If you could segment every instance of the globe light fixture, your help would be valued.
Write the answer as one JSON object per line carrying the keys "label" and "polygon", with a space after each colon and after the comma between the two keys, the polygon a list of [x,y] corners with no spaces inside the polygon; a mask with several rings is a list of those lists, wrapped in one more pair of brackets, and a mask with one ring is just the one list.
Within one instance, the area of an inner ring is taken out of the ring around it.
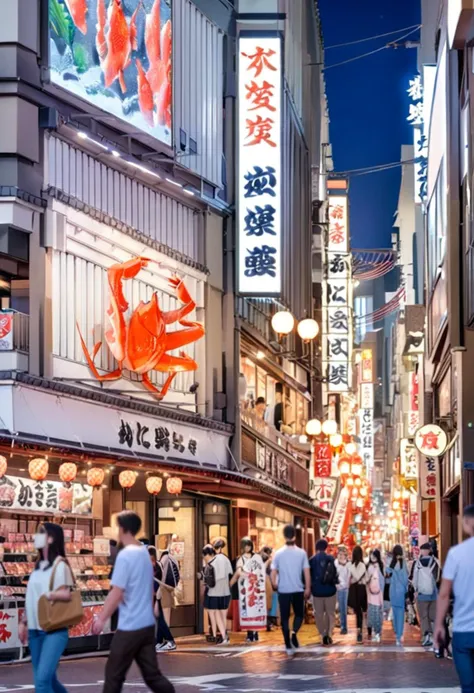
{"label": "globe light fixture", "polygon": [[310,419],[307,423],[305,429],[307,436],[318,436],[321,434],[322,428],[321,422],[317,419]]}
{"label": "globe light fixture", "polygon": [[319,332],[319,326],[315,319],[307,318],[300,321],[297,327],[297,331],[301,339],[305,342],[309,342],[313,340],[318,336]]}
{"label": "globe light fixture", "polygon": [[322,431],[324,435],[329,436],[333,435],[337,433],[337,422],[334,420],[327,419],[329,420],[324,421],[322,425]]}
{"label": "globe light fixture", "polygon": [[351,442],[350,442],[345,445],[345,452],[349,455],[351,456],[355,454],[357,450],[357,447],[355,443]]}
{"label": "globe light fixture", "polygon": [[343,442],[343,439],[341,434],[336,433],[330,436],[329,441],[332,448],[336,449],[341,447]]}
{"label": "globe light fixture", "polygon": [[354,456],[352,460],[351,470],[353,475],[359,477],[361,476],[363,468],[363,464],[362,459],[358,456]]}
{"label": "globe light fixture", "polygon": [[291,333],[294,328],[295,320],[293,315],[288,311],[279,311],[273,315],[271,322],[272,327],[275,332],[279,335],[285,336]]}

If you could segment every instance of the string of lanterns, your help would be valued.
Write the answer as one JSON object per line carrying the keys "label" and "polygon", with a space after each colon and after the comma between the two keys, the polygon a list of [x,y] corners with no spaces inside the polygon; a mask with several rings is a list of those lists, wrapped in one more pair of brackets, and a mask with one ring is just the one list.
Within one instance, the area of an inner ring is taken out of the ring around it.
{"label": "string of lanterns", "polygon": [[[49,461],[45,458],[33,458],[28,465],[28,472],[31,479],[35,481],[42,481],[46,479],[49,471]],[[76,463],[70,462],[64,462],[59,466],[58,473],[60,480],[66,484],[70,484],[76,480],[78,471]],[[87,484],[97,489],[103,485],[105,478],[105,470],[101,467],[92,467],[86,471]],[[137,471],[129,470],[122,470],[119,475],[119,483],[122,488],[128,490],[132,488],[136,482],[138,475]],[[152,495],[157,495],[161,492],[163,485],[163,478],[156,476],[148,476],[145,483],[147,491]],[[172,495],[178,495],[182,492],[183,482],[179,477],[169,477],[166,481],[166,488],[168,493]],[[6,474],[8,467],[8,462],[6,456],[0,455],[0,479]]]}

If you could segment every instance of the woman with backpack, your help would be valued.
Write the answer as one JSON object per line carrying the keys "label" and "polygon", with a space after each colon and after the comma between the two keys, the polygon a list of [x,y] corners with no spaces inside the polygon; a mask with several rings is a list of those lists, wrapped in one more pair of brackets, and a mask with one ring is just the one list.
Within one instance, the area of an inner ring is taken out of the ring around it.
{"label": "woman with backpack", "polygon": [[179,567],[177,562],[168,550],[163,551],[160,557],[160,565],[162,570],[163,582],[161,593],[161,603],[165,620],[169,626],[171,622],[171,611],[175,606],[175,596],[180,580],[180,574]]}
{"label": "woman with backpack", "polygon": [[338,577],[336,564],[333,556],[327,553],[328,543],[325,539],[320,539],[316,544],[316,554],[310,559],[311,589],[315,621],[323,646],[332,645],[333,641],[332,638],[335,621],[335,617],[337,598],[337,591]]}
{"label": "woman with backpack", "polygon": [[176,650],[176,644],[167,622],[165,619],[162,604],[162,593],[166,586],[163,584],[163,574],[161,565],[157,558],[157,549],[153,546],[148,546],[148,550],[153,567],[154,579],[153,589],[155,597],[154,606],[154,614],[157,622],[156,641],[156,652],[172,651]]}
{"label": "woman with backpack", "polygon": [[362,548],[359,545],[353,548],[352,561],[350,566],[351,578],[350,576],[349,598],[348,602],[350,607],[354,610],[356,616],[357,634],[357,643],[363,643],[363,623],[364,615],[367,611],[367,592],[366,588],[367,576],[367,570],[364,561]]}
{"label": "woman with backpack", "polygon": [[206,600],[209,589],[215,587],[215,572],[211,562],[215,557],[216,553],[214,547],[209,544],[204,547],[202,552],[203,560],[203,567],[196,577],[202,582],[204,593],[204,609],[208,616],[210,627],[210,633],[207,637],[207,641],[211,643],[215,643],[217,639],[217,623],[214,611],[207,608],[206,604]]}
{"label": "woman with backpack", "polygon": [[228,558],[223,552],[226,545],[224,539],[219,539],[214,542],[213,547],[216,554],[209,563],[213,568],[215,582],[214,586],[207,589],[204,605],[208,611],[212,626],[213,619],[215,619],[216,629],[213,633],[216,638],[216,644],[229,644],[229,639],[227,633],[227,614],[229,607],[231,598],[230,579],[233,574],[232,566]]}
{"label": "woman with backpack", "polygon": [[397,646],[401,646],[404,632],[406,595],[408,587],[408,572],[406,560],[404,558],[403,548],[399,545],[395,545],[392,554],[392,560],[387,569],[387,574],[390,578],[390,600],[393,618],[393,628],[395,633]]}
{"label": "woman with backpack", "polygon": [[418,614],[421,622],[421,629],[424,647],[431,647],[433,644],[433,632],[436,615],[436,604],[438,593],[438,586],[441,575],[440,565],[438,560],[433,556],[431,544],[425,542],[420,548],[420,554],[418,559],[413,562],[410,576],[410,580],[416,597]]}
{"label": "woman with backpack", "polygon": [[373,642],[380,643],[381,639],[383,622],[383,601],[385,583],[384,572],[380,551],[377,548],[370,553],[369,564],[367,570],[367,587],[368,617],[367,622],[369,639],[373,636]]}

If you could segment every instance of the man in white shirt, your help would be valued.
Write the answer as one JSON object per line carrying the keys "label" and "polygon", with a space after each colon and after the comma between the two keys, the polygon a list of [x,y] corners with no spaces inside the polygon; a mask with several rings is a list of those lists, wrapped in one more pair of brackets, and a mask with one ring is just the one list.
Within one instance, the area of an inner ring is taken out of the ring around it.
{"label": "man in white shirt", "polygon": [[136,660],[147,686],[156,693],[174,693],[174,687],[159,671],[155,651],[155,619],[153,609],[154,594],[153,585],[153,569],[147,547],[142,545],[136,538],[141,527],[141,519],[135,512],[126,510],[118,515],[119,539],[124,548],[118,553],[111,580],[111,590],[101,612],[96,618],[93,627],[93,633],[97,635],[103,631],[106,622],[118,608],[119,612],[118,627],[113,639],[106,667],[103,693],[121,693],[129,667]]}
{"label": "man in white shirt", "polygon": [[449,551],[443,571],[443,577],[437,603],[436,618],[434,637],[435,648],[442,649],[445,643],[445,621],[450,605],[451,595],[454,594],[453,651],[454,660],[461,685],[462,693],[474,693],[474,590],[472,586],[474,571],[474,504],[465,508],[463,515],[463,529],[469,538]]}

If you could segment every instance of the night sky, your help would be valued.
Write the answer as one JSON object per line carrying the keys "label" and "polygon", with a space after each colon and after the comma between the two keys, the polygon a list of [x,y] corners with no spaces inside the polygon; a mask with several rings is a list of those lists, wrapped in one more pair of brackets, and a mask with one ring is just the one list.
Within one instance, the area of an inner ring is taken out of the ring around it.
{"label": "night sky", "polygon": [[[330,117],[330,133],[335,171],[343,171],[399,161],[401,154],[401,144],[413,144],[413,129],[406,121],[408,110],[408,82],[416,72],[416,48],[390,48],[340,67],[327,70],[325,75]],[[324,42],[326,47],[400,29],[420,22],[420,0],[319,0]],[[350,181],[351,226],[352,248],[375,248],[390,247],[391,232],[398,199],[401,171],[399,167],[391,171],[352,177]],[[326,67],[373,50],[408,32],[401,32],[392,36],[345,47],[325,50]],[[417,31],[405,40],[416,40],[420,37]]]}

